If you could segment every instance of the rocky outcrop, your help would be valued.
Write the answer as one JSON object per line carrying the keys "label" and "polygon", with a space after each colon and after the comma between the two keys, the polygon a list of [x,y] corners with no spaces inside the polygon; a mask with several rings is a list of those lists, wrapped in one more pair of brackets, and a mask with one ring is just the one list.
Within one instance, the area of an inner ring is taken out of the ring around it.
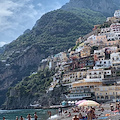
{"label": "rocky outcrop", "polygon": [[66,87],[60,86],[62,87],[58,87],[57,89],[57,87],[52,91],[48,93],[41,93],[41,95],[39,96],[35,96],[35,93],[32,93],[31,95],[31,93],[23,95],[21,95],[21,91],[17,91],[17,89],[12,89],[10,90],[10,94],[7,98],[6,103],[6,105],[2,107],[5,109],[19,109],[26,108],[30,108],[30,104],[34,104],[35,101],[41,105],[43,107],[47,107],[51,105],[53,105],[60,104],[63,100],[67,99],[66,98],[64,94],[65,91],[66,93]]}
{"label": "rocky outcrop", "polygon": [[[0,74],[0,93],[4,92],[4,94],[0,96],[0,100],[1,99],[5,96],[6,92],[4,91],[8,90],[8,88],[13,86],[20,81],[26,76],[29,76],[31,72],[37,71],[40,61],[46,56],[40,51],[40,49],[37,45],[33,46],[23,54],[18,57],[12,61],[9,67],[5,67]],[[2,102],[4,101],[0,101],[0,104],[4,103]]]}
{"label": "rocky outcrop", "polygon": [[70,2],[63,6],[62,9],[67,10],[69,10],[73,8],[84,8],[100,12],[107,16],[112,16],[115,10],[120,9],[120,2],[115,0],[70,0]]}

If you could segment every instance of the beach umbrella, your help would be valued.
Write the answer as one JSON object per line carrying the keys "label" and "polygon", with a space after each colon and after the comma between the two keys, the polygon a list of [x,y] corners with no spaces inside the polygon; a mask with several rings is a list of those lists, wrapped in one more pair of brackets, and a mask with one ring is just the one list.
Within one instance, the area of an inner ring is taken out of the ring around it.
{"label": "beach umbrella", "polygon": [[85,101],[88,101],[86,100],[81,100],[77,102],[76,105],[78,105]]}
{"label": "beach umbrella", "polygon": [[69,105],[71,102],[72,101],[68,101]]}
{"label": "beach umbrella", "polygon": [[75,103],[79,102],[77,101],[76,99]]}
{"label": "beach umbrella", "polygon": [[99,106],[100,104],[96,102],[91,100],[86,100],[88,101],[85,101],[79,104],[78,106]]}
{"label": "beach umbrella", "polygon": [[71,103],[74,104],[76,102],[72,101]]}

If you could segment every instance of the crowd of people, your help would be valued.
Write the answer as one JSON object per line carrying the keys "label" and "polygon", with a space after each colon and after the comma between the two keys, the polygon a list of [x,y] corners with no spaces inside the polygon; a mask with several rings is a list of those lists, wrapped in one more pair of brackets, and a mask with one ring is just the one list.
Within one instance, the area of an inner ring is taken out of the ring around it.
{"label": "crowd of people", "polygon": [[[66,111],[63,110],[64,115],[67,117],[73,118],[71,119],[73,120],[91,120],[99,118],[97,117],[101,115],[100,114],[98,115],[95,114],[95,108],[93,107],[76,107],[78,106],[74,107],[71,109],[71,111],[64,110]],[[105,108],[101,107],[99,108],[102,113],[104,110],[104,109]],[[60,116],[62,113],[60,115],[60,111],[61,112],[63,111],[59,110],[59,114]],[[72,115],[74,112],[74,117],[72,117]],[[84,115],[81,114],[85,113],[84,114]]]}
{"label": "crowd of people", "polygon": [[[79,108],[77,107],[73,108],[72,109],[72,110],[74,113],[77,112],[79,113],[79,115],[75,115],[72,119],[73,120],[87,120],[85,119],[90,120],[97,118],[97,116],[95,114],[95,108],[89,107],[91,108],[87,108],[81,107]],[[87,113],[86,114],[86,116],[83,116],[81,112]]]}

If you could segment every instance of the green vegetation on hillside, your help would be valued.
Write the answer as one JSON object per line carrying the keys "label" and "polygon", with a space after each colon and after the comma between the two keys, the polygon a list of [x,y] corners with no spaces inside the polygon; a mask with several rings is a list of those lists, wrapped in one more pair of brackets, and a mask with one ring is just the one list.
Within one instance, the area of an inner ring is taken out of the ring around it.
{"label": "green vegetation on hillside", "polygon": [[[55,54],[62,51],[69,49],[69,48],[74,46],[75,42],[78,37],[83,36],[91,31],[92,31],[93,25],[96,24],[102,23],[105,19],[106,18],[99,13],[92,11],[88,9],[72,9],[71,11],[57,10],[50,12],[42,16],[36,23],[36,24],[30,32],[22,35],[19,37],[14,41],[7,46],[5,54],[8,51],[20,50],[22,49],[24,50],[25,48],[34,44],[39,44],[40,46],[47,55],[45,56],[47,56],[50,54]],[[51,49],[52,47],[52,51]],[[50,52],[47,52],[48,51]]]}
{"label": "green vegetation on hillside", "polygon": [[55,73],[54,70],[48,70],[46,67],[46,69],[42,71],[41,69],[37,74],[30,75],[32,76],[27,77],[24,79],[19,83],[15,86],[15,90],[20,92],[20,95],[23,96],[28,96],[30,94],[34,96],[38,95],[38,97],[41,93],[45,93],[48,87],[52,81],[52,77],[54,74]]}

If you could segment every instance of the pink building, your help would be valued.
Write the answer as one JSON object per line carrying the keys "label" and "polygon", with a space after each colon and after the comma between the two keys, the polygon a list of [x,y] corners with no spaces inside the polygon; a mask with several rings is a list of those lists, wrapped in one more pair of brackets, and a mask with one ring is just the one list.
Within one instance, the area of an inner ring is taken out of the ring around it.
{"label": "pink building", "polygon": [[120,40],[117,40],[113,41],[109,41],[105,42],[106,47],[107,46],[118,45],[119,41]]}
{"label": "pink building", "polygon": [[103,36],[96,36],[96,42],[98,45],[106,43],[107,41],[106,35],[101,35]]}

